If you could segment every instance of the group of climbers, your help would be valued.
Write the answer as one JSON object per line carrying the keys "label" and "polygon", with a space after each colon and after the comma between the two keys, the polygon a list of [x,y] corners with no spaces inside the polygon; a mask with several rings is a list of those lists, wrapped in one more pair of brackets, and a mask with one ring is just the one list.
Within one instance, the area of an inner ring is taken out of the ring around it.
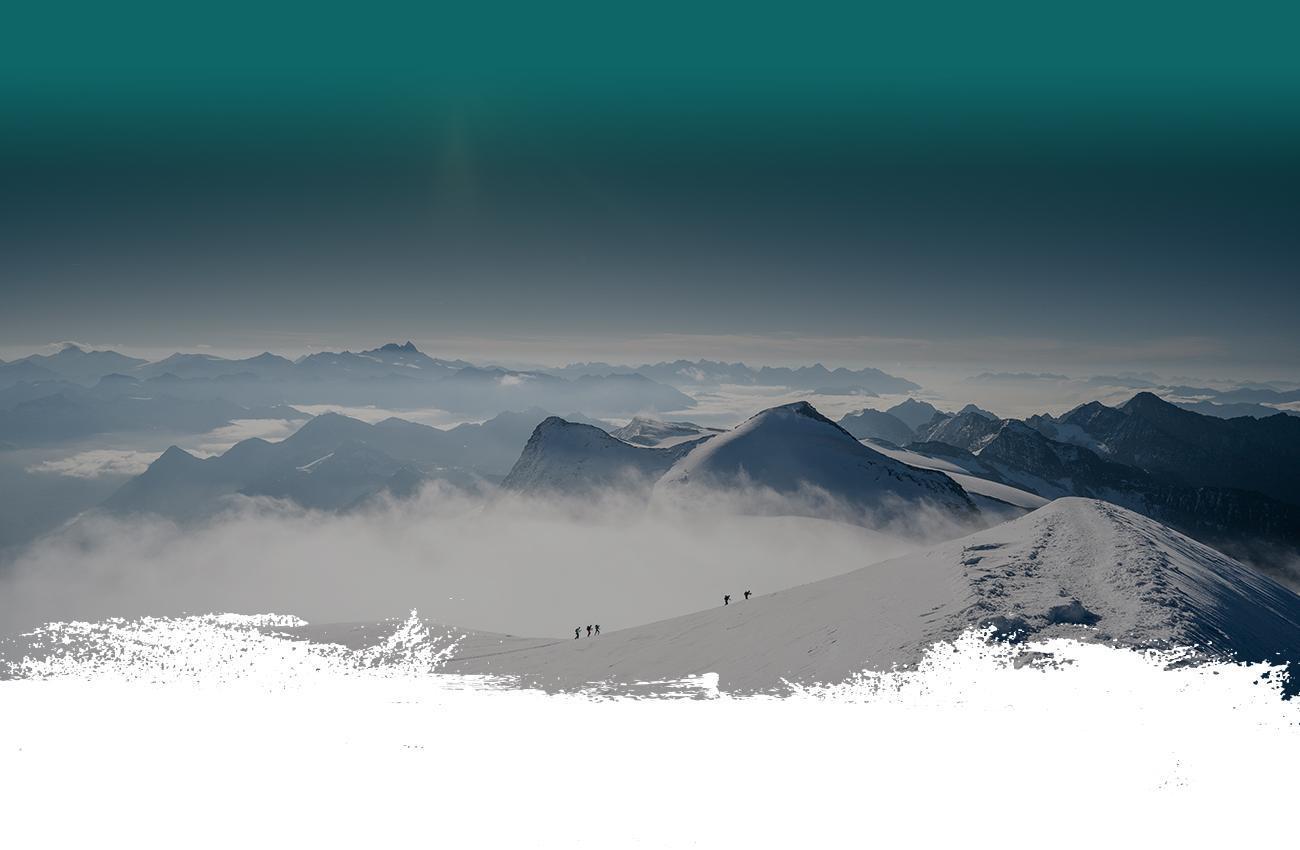
{"label": "group of climbers", "polygon": [[[600,636],[600,625],[586,625],[586,637]],[[582,636],[582,627],[580,626],[575,628],[574,638],[579,640]],[[724,606],[729,605],[731,596],[728,594],[724,594]],[[747,600],[751,597],[751,591],[747,589],[743,593],[744,599]]]}

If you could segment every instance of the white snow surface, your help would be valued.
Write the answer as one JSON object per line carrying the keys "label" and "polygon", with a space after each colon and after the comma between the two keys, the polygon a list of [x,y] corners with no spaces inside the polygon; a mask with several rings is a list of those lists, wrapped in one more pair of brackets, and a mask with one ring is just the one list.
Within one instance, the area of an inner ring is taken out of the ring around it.
{"label": "white snow surface", "polygon": [[1006,484],[989,480],[967,470],[951,459],[933,457],[905,449],[888,446],[870,439],[863,439],[862,443],[873,450],[913,467],[942,471],[969,493],[987,497],[1015,506],[1031,510],[1047,504],[1050,500],[1032,492]]}
{"label": "white snow surface", "polygon": [[669,422],[638,416],[633,418],[625,425],[608,433],[625,442],[644,447],[667,448],[715,434],[720,433],[722,429],[706,428],[691,422],[679,421]]}
{"label": "white snow surface", "polygon": [[1300,597],[1227,556],[1128,510],[1094,500],[1065,497],[1016,520],[965,537],[829,579],[744,601],[741,588],[719,588],[732,595],[732,604],[626,630],[480,658],[451,658],[446,671],[514,676],[522,683],[551,688],[580,688],[592,682],[666,680],[717,672],[721,689],[741,692],[780,689],[784,682],[837,682],[864,671],[917,662],[936,641],[953,640],[971,627],[990,627],[1005,635],[1041,639],[1064,638],[1149,649],[1196,648],[1204,657],[1280,661],[1300,652]]}

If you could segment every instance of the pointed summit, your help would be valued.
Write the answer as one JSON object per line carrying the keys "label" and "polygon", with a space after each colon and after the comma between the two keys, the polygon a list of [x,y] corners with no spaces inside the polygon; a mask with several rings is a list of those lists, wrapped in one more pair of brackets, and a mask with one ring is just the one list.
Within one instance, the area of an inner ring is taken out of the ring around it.
{"label": "pointed summit", "polygon": [[188,477],[198,468],[204,465],[204,461],[176,446],[172,445],[150,464],[141,477],[156,481],[162,479],[175,479]]}

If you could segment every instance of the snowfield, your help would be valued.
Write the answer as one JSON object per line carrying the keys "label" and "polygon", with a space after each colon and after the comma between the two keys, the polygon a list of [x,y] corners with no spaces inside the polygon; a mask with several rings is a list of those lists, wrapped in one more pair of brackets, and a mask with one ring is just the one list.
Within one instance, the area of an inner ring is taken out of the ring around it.
{"label": "snowfield", "polygon": [[913,467],[943,472],[973,496],[982,496],[1017,507],[1032,510],[1047,504],[1050,500],[1029,491],[982,477],[964,468],[952,460],[929,456],[913,451],[883,444],[875,440],[866,439],[859,441],[873,450]]}
{"label": "snowfield", "polygon": [[[366,623],[306,624],[292,617],[247,624],[272,642],[262,648],[276,658],[295,658],[304,674],[330,664],[346,671],[422,658],[420,669],[499,687],[639,695],[789,693],[811,686],[853,682],[863,672],[914,666],[937,646],[958,645],[975,629],[1014,645],[1042,646],[1053,641],[1180,653],[1179,661],[1218,660],[1294,665],[1300,660],[1300,596],[1236,561],[1139,514],[1104,502],[1073,497],[1060,499],[1013,521],[844,573],[746,600],[743,586],[721,586],[713,608],[629,628],[606,628],[600,636],[573,638],[525,637],[453,627],[417,618]],[[0,646],[0,658],[10,677],[99,675],[109,668],[129,677],[202,672],[215,657],[236,678],[252,661],[249,629],[226,651],[201,639],[210,623],[203,619],[58,623]]]}

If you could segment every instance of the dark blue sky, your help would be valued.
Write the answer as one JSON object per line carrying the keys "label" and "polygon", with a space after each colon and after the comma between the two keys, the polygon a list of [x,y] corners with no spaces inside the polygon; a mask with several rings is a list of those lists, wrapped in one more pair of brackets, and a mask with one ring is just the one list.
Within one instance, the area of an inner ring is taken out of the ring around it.
{"label": "dark blue sky", "polygon": [[716,16],[531,21],[532,28],[485,29],[483,21],[315,20],[303,31],[290,16],[144,30],[116,17],[90,42],[15,38],[5,53],[0,250],[4,258],[0,328],[7,350],[63,338],[178,347],[285,348],[409,338],[550,359],[650,352],[755,358],[765,336],[787,341],[766,351],[841,361],[889,359],[1060,368],[1088,359],[1107,368],[1228,368],[1258,376],[1294,373],[1300,354],[1294,327],[1300,308],[1300,74],[1281,19],[1142,16],[1049,20],[1027,5],[1006,17],[894,20],[834,16],[742,21]]}

